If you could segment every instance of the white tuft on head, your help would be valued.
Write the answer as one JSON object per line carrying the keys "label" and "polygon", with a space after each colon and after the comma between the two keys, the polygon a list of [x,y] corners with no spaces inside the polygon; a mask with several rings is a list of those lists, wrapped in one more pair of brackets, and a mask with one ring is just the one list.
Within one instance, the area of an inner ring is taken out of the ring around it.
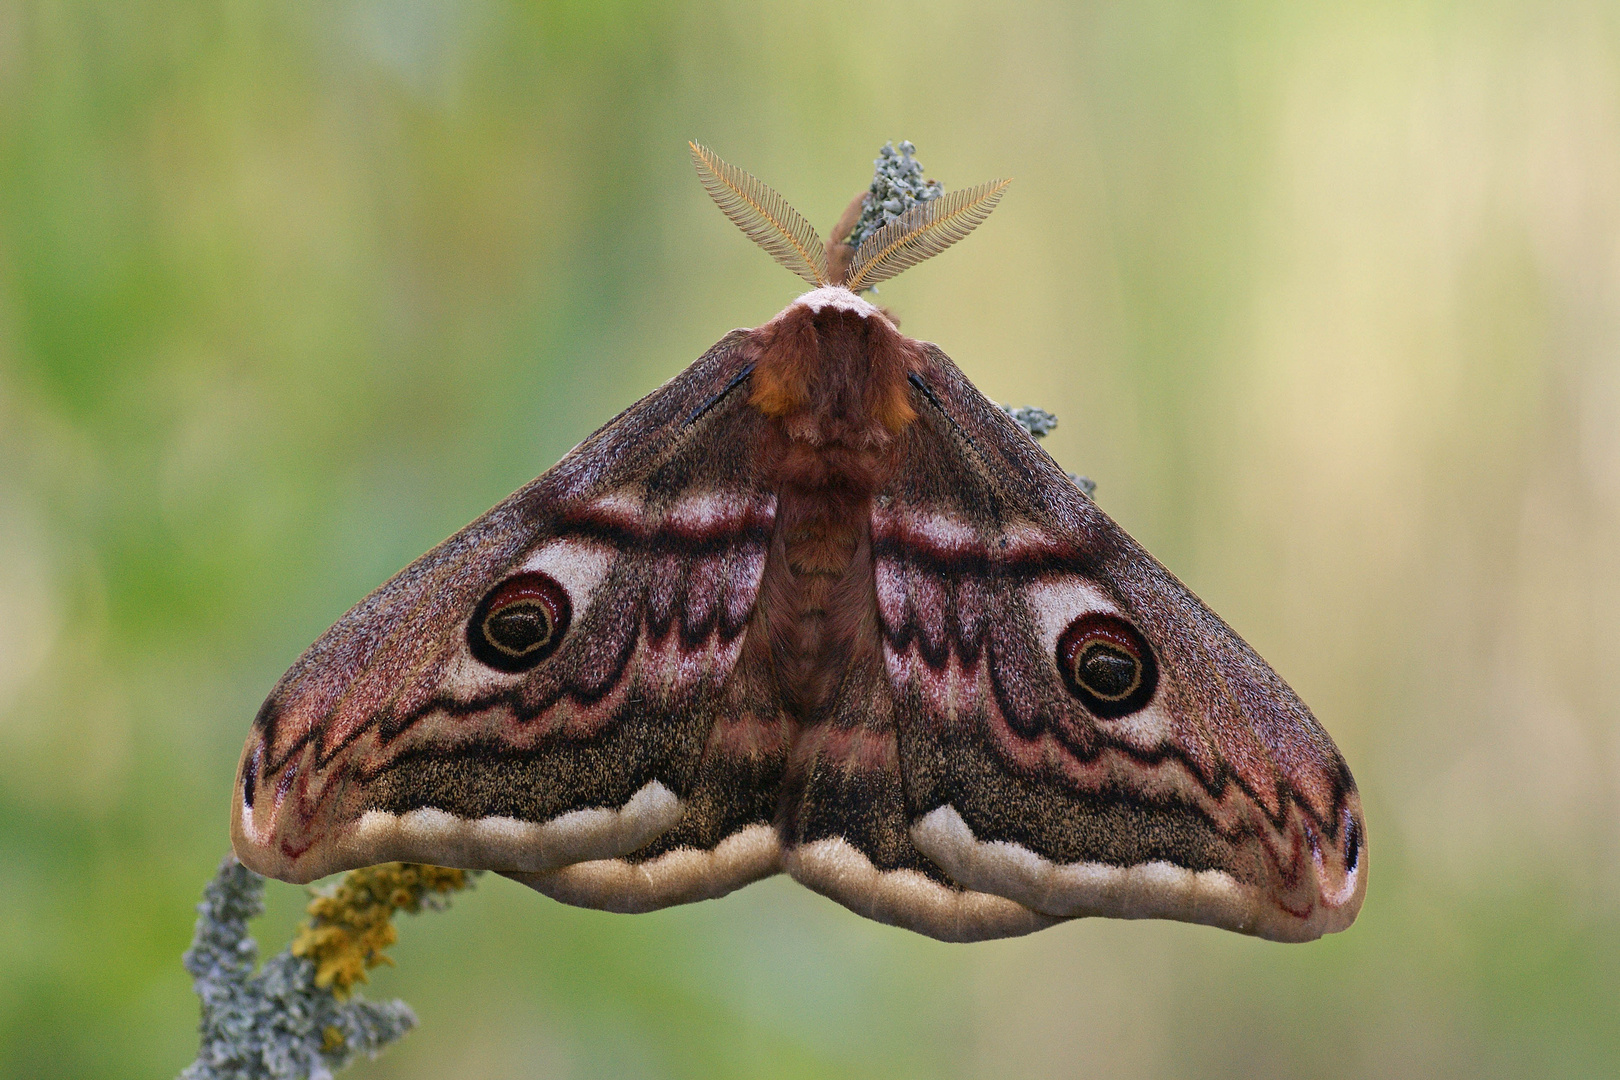
{"label": "white tuft on head", "polygon": [[826,285],[800,295],[790,306],[804,306],[814,313],[818,313],[824,308],[853,312],[863,319],[876,315],[882,317],[882,311],[853,292],[841,286]]}

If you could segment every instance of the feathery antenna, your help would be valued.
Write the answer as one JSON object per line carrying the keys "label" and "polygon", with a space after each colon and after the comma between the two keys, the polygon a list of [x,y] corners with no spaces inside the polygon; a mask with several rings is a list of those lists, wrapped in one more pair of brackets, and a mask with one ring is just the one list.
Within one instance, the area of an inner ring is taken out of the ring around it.
{"label": "feathery antenna", "polygon": [[689,145],[701,182],[726,216],[781,264],[813,286],[828,284],[827,260],[822,240],[806,219],[789,205],[781,195],[750,174],[724,161],[704,146],[691,141]]}
{"label": "feathery antenna", "polygon": [[889,278],[941,252],[964,237],[988,217],[1011,182],[1008,178],[949,193],[927,202],[918,203],[899,218],[880,228],[862,241],[849,268],[845,284],[852,291],[859,292]]}

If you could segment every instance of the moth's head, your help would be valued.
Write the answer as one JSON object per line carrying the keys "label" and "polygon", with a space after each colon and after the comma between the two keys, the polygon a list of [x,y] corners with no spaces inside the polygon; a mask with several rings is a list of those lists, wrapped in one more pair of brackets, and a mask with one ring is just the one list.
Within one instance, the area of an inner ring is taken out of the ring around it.
{"label": "moth's head", "polygon": [[866,317],[880,310],[858,298],[858,294],[939,253],[967,235],[992,212],[1011,179],[1000,179],[916,203],[891,221],[861,236],[854,233],[870,196],[867,191],[856,196],[839,219],[826,244],[813,227],[774,190],[746,172],[726,162],[696,142],[689,144],[701,182],[728,218],[783,265],[814,287],[795,304],[813,303],[856,312]]}
{"label": "moth's head", "polygon": [[879,318],[890,321],[888,313],[842,285],[828,284],[802,294],[793,301],[788,310],[799,308],[805,309],[814,316],[826,312],[849,313],[862,319]]}

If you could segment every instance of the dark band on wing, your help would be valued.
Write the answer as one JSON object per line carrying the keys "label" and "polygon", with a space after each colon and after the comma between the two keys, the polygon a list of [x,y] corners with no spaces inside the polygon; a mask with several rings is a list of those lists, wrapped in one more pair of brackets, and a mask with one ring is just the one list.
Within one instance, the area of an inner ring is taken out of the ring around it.
{"label": "dark band on wing", "polygon": [[924,573],[939,576],[986,579],[992,576],[1006,585],[1014,586],[1045,577],[1072,574],[1093,577],[1106,556],[1096,552],[1050,549],[995,552],[985,545],[960,545],[950,550],[930,546],[912,537],[899,537],[874,533],[872,543],[873,561],[914,568]]}
{"label": "dark band on wing", "polygon": [[458,744],[435,743],[407,749],[368,768],[362,763],[355,767],[355,781],[366,786],[367,796],[363,809],[400,814],[430,806],[466,819],[500,816],[541,823],[576,808],[622,806],[647,783],[656,779],[683,800],[692,791],[708,723],[691,709],[638,700],[615,710],[611,722],[593,736],[545,739],[529,747],[516,747],[488,737]]}
{"label": "dark band on wing", "polygon": [[[1234,853],[1250,835],[1250,830],[1224,833],[1200,808],[1170,797],[1153,798],[1117,787],[1092,792],[1033,779],[1008,769],[981,724],[965,724],[953,732],[948,745],[927,723],[906,723],[901,742],[902,766],[915,798],[910,809],[913,821],[944,804],[955,807],[980,841],[1006,841],[1020,845],[1057,863],[1096,862],[1124,867],[1162,859],[1192,870],[1234,869]],[[926,706],[911,694],[900,705],[902,714],[921,717]]]}

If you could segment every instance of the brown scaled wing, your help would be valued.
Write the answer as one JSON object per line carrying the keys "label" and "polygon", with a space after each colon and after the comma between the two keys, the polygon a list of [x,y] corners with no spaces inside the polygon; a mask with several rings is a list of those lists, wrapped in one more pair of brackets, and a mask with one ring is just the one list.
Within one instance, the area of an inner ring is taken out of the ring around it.
{"label": "brown scaled wing", "polygon": [[[1298,697],[1246,643],[1082,494],[1052,459],[935,349],[913,382],[919,401],[900,470],[873,512],[873,552],[910,836],[918,849],[964,887],[1002,895],[1046,916],[1168,917],[1207,923],[1281,940],[1307,940],[1349,925],[1359,908],[1366,880],[1364,827],[1354,781],[1332,741]],[[1157,687],[1146,706],[1123,717],[1098,716],[1067,689],[1054,656],[1066,625],[1099,615],[1131,623],[1147,640],[1157,661]]]}
{"label": "brown scaled wing", "polygon": [[[386,583],[337,622],[279,682],[255,721],[239,767],[232,840],[242,862],[261,873],[299,882],[355,866],[399,859],[537,875],[580,861],[618,857],[666,836],[696,849],[714,849],[733,834],[769,832],[787,734],[765,672],[742,649],[773,523],[774,497],[764,485],[750,443],[762,418],[745,404],[746,365],[735,333],[569,453],[557,466]],[[554,654],[525,672],[507,673],[476,664],[468,654],[469,615],[494,585],[523,570],[560,582],[572,599],[571,621]],[[715,892],[714,875],[730,874],[728,888],[777,869],[775,851],[757,843],[720,866],[708,866],[700,891]]]}

